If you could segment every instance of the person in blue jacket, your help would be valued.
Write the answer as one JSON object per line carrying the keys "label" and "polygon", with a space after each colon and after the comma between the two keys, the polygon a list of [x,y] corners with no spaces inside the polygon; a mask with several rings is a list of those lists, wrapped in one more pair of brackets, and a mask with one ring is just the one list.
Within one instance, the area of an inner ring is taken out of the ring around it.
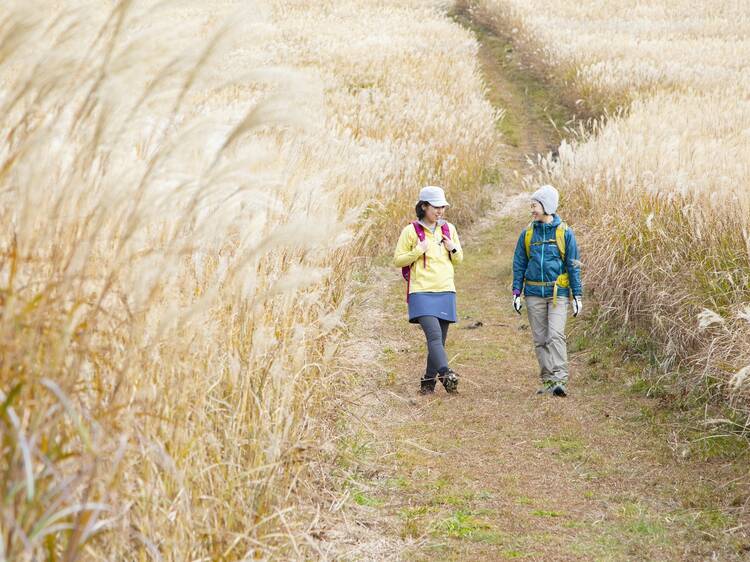
{"label": "person in blue jacket", "polygon": [[558,190],[549,185],[544,185],[531,195],[532,222],[521,233],[515,249],[513,261],[513,307],[519,315],[523,306],[521,295],[525,297],[528,317],[539,367],[542,386],[538,393],[563,397],[567,395],[568,367],[565,329],[568,299],[571,303],[573,316],[577,316],[582,310],[582,289],[579,254],[574,233],[556,213],[559,200]]}

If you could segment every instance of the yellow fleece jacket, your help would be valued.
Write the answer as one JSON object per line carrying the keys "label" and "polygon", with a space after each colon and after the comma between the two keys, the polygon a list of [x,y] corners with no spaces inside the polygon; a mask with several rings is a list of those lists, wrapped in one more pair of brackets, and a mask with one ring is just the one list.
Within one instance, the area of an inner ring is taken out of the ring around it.
{"label": "yellow fleece jacket", "polygon": [[417,247],[419,240],[414,227],[410,222],[401,232],[394,254],[393,264],[397,267],[411,266],[409,293],[424,292],[455,292],[454,277],[454,265],[461,263],[463,259],[463,253],[455,226],[448,222],[451,239],[457,250],[455,254],[449,255],[445,244],[440,244],[443,237],[440,225],[435,230],[435,234],[425,227],[425,238],[429,243],[429,247],[426,253],[426,269],[422,255],[422,251]]}

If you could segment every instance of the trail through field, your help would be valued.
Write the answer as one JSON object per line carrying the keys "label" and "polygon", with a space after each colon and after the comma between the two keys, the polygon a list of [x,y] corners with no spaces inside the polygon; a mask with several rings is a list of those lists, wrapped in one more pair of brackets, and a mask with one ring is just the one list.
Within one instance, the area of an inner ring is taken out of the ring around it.
{"label": "trail through field", "polygon": [[566,398],[535,395],[539,380],[526,316],[513,313],[510,296],[512,252],[519,232],[530,220],[517,173],[526,173],[526,157],[546,152],[560,140],[548,117],[561,110],[548,104],[533,79],[525,79],[510,45],[481,30],[483,70],[492,102],[506,109],[504,167],[492,212],[469,231],[459,228],[467,260],[456,271],[460,322],[449,329],[448,352],[452,367],[461,375],[459,396],[448,396],[440,386],[433,397],[417,395],[426,352],[421,329],[407,323],[404,284],[386,256],[367,287],[358,315],[364,319],[352,349],[364,390],[350,422],[354,429],[342,455],[350,472],[348,524],[327,536],[344,559],[487,560],[738,560],[750,558],[750,544],[743,514],[748,489],[734,461],[673,440],[668,419],[661,417],[658,398],[646,396],[636,383],[643,365],[585,336],[586,320],[570,319],[568,343],[571,356],[570,395]]}

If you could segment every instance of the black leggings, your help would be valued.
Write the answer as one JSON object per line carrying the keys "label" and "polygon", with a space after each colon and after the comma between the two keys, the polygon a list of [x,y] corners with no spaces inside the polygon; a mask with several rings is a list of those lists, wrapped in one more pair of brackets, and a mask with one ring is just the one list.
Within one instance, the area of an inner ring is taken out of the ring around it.
{"label": "black leggings", "polygon": [[425,334],[428,351],[426,374],[423,380],[430,382],[434,385],[434,381],[437,374],[447,372],[448,368],[448,361],[445,346],[448,330],[450,322],[438,318],[433,316],[422,316],[417,319]]}

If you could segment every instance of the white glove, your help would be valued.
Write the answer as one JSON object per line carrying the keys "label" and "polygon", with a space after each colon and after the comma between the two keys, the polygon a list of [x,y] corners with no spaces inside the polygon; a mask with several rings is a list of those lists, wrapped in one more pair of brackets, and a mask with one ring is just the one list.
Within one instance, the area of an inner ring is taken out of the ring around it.
{"label": "white glove", "polygon": [[520,316],[523,305],[520,295],[514,295],[513,298],[513,306],[516,312],[517,312]]}
{"label": "white glove", "polygon": [[417,247],[420,251],[420,255],[426,253],[429,247],[429,240],[425,239],[418,242]]}
{"label": "white glove", "polygon": [[580,296],[575,296],[572,302],[573,312],[573,317],[575,317],[581,312],[582,308],[582,297]]}

